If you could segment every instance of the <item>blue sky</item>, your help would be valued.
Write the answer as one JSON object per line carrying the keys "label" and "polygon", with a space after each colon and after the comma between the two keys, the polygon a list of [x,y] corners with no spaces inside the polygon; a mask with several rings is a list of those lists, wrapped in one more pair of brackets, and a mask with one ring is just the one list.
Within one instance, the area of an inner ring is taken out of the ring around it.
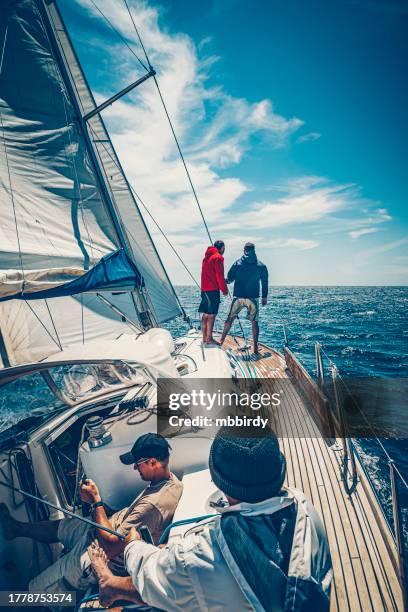
{"label": "blue sky", "polygon": [[[408,75],[407,2],[388,0],[347,0],[343,2],[232,0],[137,2],[130,3],[176,126],[213,238],[223,238],[227,245],[225,256],[227,266],[239,255],[246,240],[256,241],[259,257],[268,265],[272,284],[406,284],[408,276],[407,140]],[[148,82],[103,113],[110,133],[129,178],[197,278],[207,240],[152,81]],[[105,23],[90,0],[58,0],[81,62],[99,102],[144,73],[137,61]],[[136,39],[125,6],[118,0],[93,0],[132,45]],[[152,227],[167,269],[175,283],[191,283],[182,268]]]}

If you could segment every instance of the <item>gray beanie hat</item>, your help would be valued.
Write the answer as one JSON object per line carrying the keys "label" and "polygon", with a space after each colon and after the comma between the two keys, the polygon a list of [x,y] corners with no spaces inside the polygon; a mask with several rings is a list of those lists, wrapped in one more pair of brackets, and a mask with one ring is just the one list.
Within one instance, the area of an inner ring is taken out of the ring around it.
{"label": "gray beanie hat", "polygon": [[281,490],[286,474],[286,463],[284,455],[280,452],[278,440],[271,429],[261,431],[248,428],[241,428],[225,427],[220,429],[212,444],[209,459],[209,467],[213,482],[225,494],[239,501],[255,503],[277,495]]}

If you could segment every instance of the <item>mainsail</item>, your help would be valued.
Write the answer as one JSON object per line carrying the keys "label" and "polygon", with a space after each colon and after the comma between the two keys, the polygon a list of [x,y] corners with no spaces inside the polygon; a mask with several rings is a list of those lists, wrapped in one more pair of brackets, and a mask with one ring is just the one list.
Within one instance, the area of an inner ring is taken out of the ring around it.
{"label": "mainsail", "polygon": [[152,322],[161,323],[182,313],[180,305],[139,211],[100,116],[96,115],[86,123],[82,117],[96,106],[54,2],[39,0],[9,0],[2,4],[0,14],[0,308],[6,308],[4,300],[54,298],[95,291],[113,291],[132,292],[133,316],[143,327],[143,311],[150,311]]}

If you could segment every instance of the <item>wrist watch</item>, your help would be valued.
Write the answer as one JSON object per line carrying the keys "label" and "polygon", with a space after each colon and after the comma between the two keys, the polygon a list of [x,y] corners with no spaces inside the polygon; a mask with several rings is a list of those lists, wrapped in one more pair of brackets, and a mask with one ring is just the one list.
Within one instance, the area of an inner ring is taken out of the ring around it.
{"label": "wrist watch", "polygon": [[94,512],[96,508],[105,506],[103,505],[105,504],[101,501],[98,501],[91,504],[91,512]]}

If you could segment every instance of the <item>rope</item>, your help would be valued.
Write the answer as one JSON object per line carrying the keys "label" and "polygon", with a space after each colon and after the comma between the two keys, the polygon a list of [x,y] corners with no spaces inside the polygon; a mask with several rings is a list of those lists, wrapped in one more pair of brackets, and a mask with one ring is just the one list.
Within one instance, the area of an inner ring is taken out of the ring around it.
{"label": "rope", "polygon": [[81,323],[82,339],[82,343],[85,344],[85,340],[84,335],[85,337],[84,328],[84,308],[83,299],[83,295],[82,293],[80,294],[81,300]]}

